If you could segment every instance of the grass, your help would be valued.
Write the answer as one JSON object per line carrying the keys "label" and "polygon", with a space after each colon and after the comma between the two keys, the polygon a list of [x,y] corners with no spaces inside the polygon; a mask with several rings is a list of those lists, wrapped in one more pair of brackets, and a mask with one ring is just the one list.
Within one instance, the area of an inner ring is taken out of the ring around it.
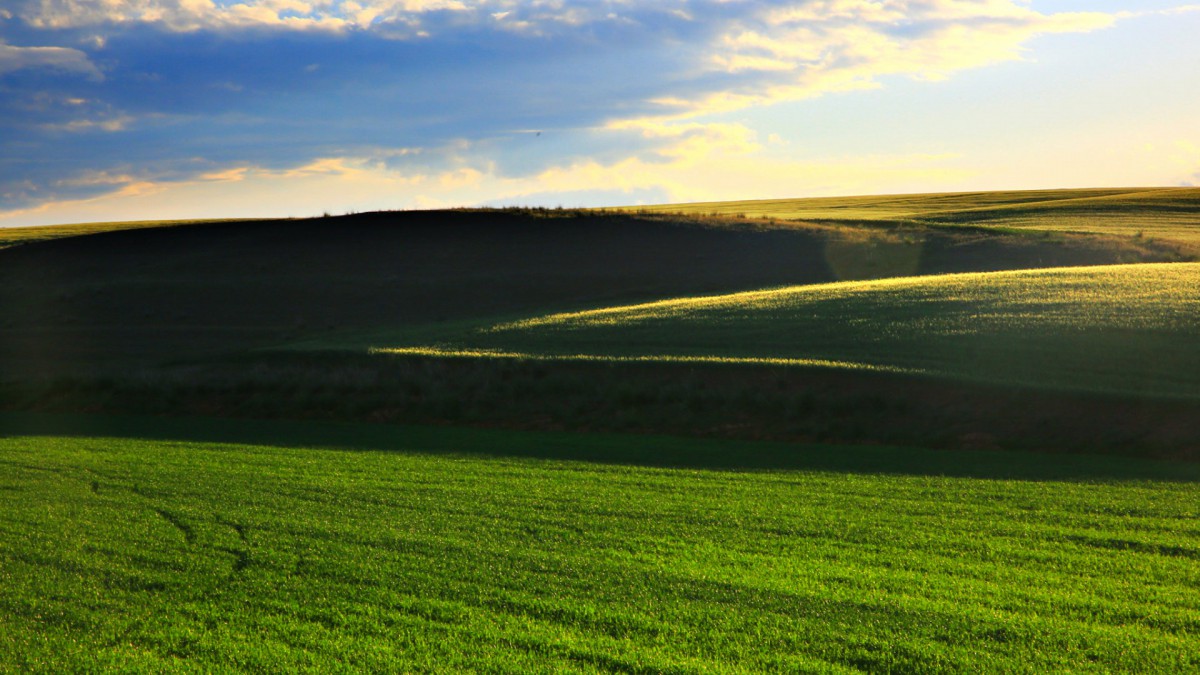
{"label": "grass", "polygon": [[[1149,461],[1135,456],[1198,458],[1200,264],[1136,265],[979,274],[994,270],[1188,258],[1199,192],[1110,190],[915,196],[704,206],[718,218],[546,211],[468,211],[128,230],[127,223],[0,233],[0,247],[19,238],[94,233],[0,252],[0,407],[30,410],[96,410],[109,416],[0,414],[0,671],[676,672],[1184,672],[1200,669],[1200,463]],[[583,434],[441,427],[118,417],[131,409],[155,414],[371,420],[591,431]],[[815,226],[731,217],[738,215],[823,220]],[[607,434],[613,430],[691,434],[710,438]],[[802,439],[800,443],[715,440],[726,437]],[[1115,455],[1025,454],[1013,448]],[[1074,237],[1076,229],[1122,237]]]}
{"label": "grass", "polygon": [[171,360],[224,355],[338,331],[392,328],[508,314],[524,315],[658,299],[857,278],[1124,262],[1176,260],[1185,252],[1156,242],[1077,237],[1046,239],[942,230],[911,230],[901,233],[850,227],[761,226],[738,221],[576,212],[498,210],[385,213],[303,220],[214,223],[105,232],[0,249],[0,380],[112,375]]}
{"label": "grass", "polygon": [[[0,669],[53,671],[112,670],[338,670],[538,672],[989,671],[1186,671],[1200,666],[1200,538],[1196,466],[1098,458],[936,453],[916,450],[680,441],[667,438],[470,431],[454,429],[229,425],[211,422],[128,422],[120,436],[38,435],[35,428],[63,424],[45,417],[28,432],[0,439]],[[774,455],[789,461],[771,471],[737,469],[737,459]],[[239,436],[272,438],[270,445],[233,442]],[[648,466],[676,458],[682,467]]]}
{"label": "grass", "polygon": [[536,317],[518,321],[469,323],[450,329],[415,331],[388,339],[381,335],[360,337],[357,348],[370,341],[378,352],[390,353],[496,358],[790,365],[888,371],[1044,388],[1186,398],[1200,398],[1200,353],[1194,347],[1200,332],[1200,264],[1186,263],[1112,266],[921,277],[801,286],[696,298],[683,298]]}
{"label": "grass", "polygon": [[637,212],[703,214],[816,221],[868,221],[957,226],[967,225],[1005,230],[1026,230],[1104,234],[1165,239],[1195,245],[1200,244],[1200,188],[1129,188],[918,194],[828,198],[808,198],[696,203],[636,207]]}
{"label": "grass", "polygon": [[[870,313],[843,327],[839,301],[824,302],[827,322],[755,315],[760,335],[748,335],[737,321],[711,322],[694,334],[660,335],[642,348],[634,343],[539,345],[549,327],[477,337],[473,329],[509,320],[655,301],[873,278],[1188,259],[1184,246],[1158,240],[1074,235],[1026,236],[970,228],[858,225],[575,211],[505,210],[380,213],[304,220],[214,223],[106,232],[4,249],[0,258],[0,409],[447,423],[526,428],[654,432],[690,435],[951,447],[985,447],[1186,457],[1200,452],[1200,436],[1187,405],[1129,395],[1130,390],[1188,399],[1191,356],[1135,362],[1155,336],[1128,351],[1097,337],[1096,354],[1119,358],[1078,379],[1055,360],[1046,371],[1059,379],[1048,383],[1029,345],[1043,345],[1089,367],[1098,359],[1075,353],[1090,337],[1016,336],[1009,344],[982,345],[1020,367],[988,366],[970,352],[983,334],[939,336],[962,352],[930,353],[915,313],[956,307],[933,301],[886,310],[915,333],[887,336],[905,349],[880,356]],[[1004,381],[1052,386],[1119,391],[1113,400],[1030,397],[1028,388],[993,389],[998,371]],[[444,358],[448,347],[542,358]],[[337,348],[335,353],[267,351],[297,343]],[[403,354],[368,356],[369,346],[410,348]],[[937,372],[943,364],[958,381],[902,375]],[[808,322],[803,341],[780,333]],[[1014,194],[994,194],[983,201],[1005,204]],[[571,362],[544,360],[551,355],[577,357]],[[1130,370],[1113,374],[1122,358]]]}
{"label": "grass", "polygon": [[240,222],[245,219],[192,219],[188,220],[142,221],[126,221],[70,224],[47,226],[0,227],[0,249],[21,244],[116,231],[170,227],[208,223],[229,222]]}

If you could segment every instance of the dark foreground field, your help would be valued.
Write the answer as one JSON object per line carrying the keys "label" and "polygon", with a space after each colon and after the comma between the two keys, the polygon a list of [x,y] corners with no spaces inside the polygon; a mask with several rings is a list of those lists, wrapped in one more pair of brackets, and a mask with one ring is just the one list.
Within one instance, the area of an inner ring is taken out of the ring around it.
{"label": "dark foreground field", "polygon": [[0,669],[44,672],[269,670],[693,673],[737,672],[1190,671],[1200,667],[1200,531],[1196,525],[1198,467],[1140,460],[991,453],[955,454],[894,447],[874,448],[681,440],[665,437],[527,433],[426,428],[6,415],[0,418],[11,434],[0,440]]}

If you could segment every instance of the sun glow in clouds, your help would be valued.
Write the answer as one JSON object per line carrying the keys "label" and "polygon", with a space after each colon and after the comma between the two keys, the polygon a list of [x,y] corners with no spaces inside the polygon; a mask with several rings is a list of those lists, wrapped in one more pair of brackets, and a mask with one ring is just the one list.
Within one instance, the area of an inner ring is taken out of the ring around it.
{"label": "sun glow in clouds", "polygon": [[[1106,142],[1104,155],[1080,159],[1077,148],[1098,146],[1045,97],[1014,113],[1012,92],[1039,85],[1039,49],[1069,36],[1081,45],[1144,38],[1146,31],[1178,31],[1199,17],[1193,5],[1101,3],[1094,11],[1058,11],[1020,0],[721,2],[716,0],[591,2],[432,0],[244,0],[17,0],[0,12],[0,225],[134,218],[276,215],[484,203],[600,204],[1002,187],[1185,182],[1200,169],[1168,162],[1183,144],[1200,142],[1181,120],[1194,118],[1200,94],[1172,93],[1174,117]],[[1072,149],[1047,147],[1043,139],[995,144],[994,137],[1041,126]],[[990,122],[987,132],[950,134],[934,116]],[[1002,65],[1006,93],[973,89],[972,77],[989,77]],[[1115,89],[1142,76],[1125,51],[1124,71],[1110,73]],[[943,96],[957,86],[942,113],[916,114],[930,97]],[[1056,58],[1053,78],[1081,67]],[[877,138],[872,148],[855,147],[863,133]],[[1138,114],[1148,118],[1160,105],[1149,100]],[[908,111],[908,124],[896,124],[895,111]],[[809,114],[815,126],[796,123]]]}

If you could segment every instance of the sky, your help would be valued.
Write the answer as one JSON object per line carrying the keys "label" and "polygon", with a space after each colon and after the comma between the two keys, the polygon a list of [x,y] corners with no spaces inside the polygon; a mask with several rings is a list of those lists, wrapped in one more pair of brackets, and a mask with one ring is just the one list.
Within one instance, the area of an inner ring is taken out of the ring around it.
{"label": "sky", "polygon": [[490,205],[590,206],[915,192],[1200,184],[1200,5],[1171,0],[3,0],[0,4],[0,226],[187,218],[307,216],[378,210]]}

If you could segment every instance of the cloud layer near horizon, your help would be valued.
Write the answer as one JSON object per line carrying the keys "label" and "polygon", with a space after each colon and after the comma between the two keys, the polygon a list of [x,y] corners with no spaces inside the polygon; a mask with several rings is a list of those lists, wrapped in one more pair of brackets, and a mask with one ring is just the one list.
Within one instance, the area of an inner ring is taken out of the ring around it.
{"label": "cloud layer near horizon", "polygon": [[[1120,20],[1119,12],[1039,12],[1020,0],[815,0],[788,2],[697,0],[18,0],[0,12],[0,216],[67,201],[152,191],[158,186],[371,171],[402,184],[440,186],[447,199],[455,182],[488,180],[514,197],[561,188],[564,195],[586,189],[586,180],[547,181],[542,191],[519,181],[581,170],[598,174],[682,165],[716,152],[733,157],[766,143],[752,128],[713,120],[721,112],[886,85],[891,77],[939,80],[968,69],[1021,58],[1029,41],[1042,34],[1095,31]],[[598,187],[678,196],[659,185],[608,182]]]}

